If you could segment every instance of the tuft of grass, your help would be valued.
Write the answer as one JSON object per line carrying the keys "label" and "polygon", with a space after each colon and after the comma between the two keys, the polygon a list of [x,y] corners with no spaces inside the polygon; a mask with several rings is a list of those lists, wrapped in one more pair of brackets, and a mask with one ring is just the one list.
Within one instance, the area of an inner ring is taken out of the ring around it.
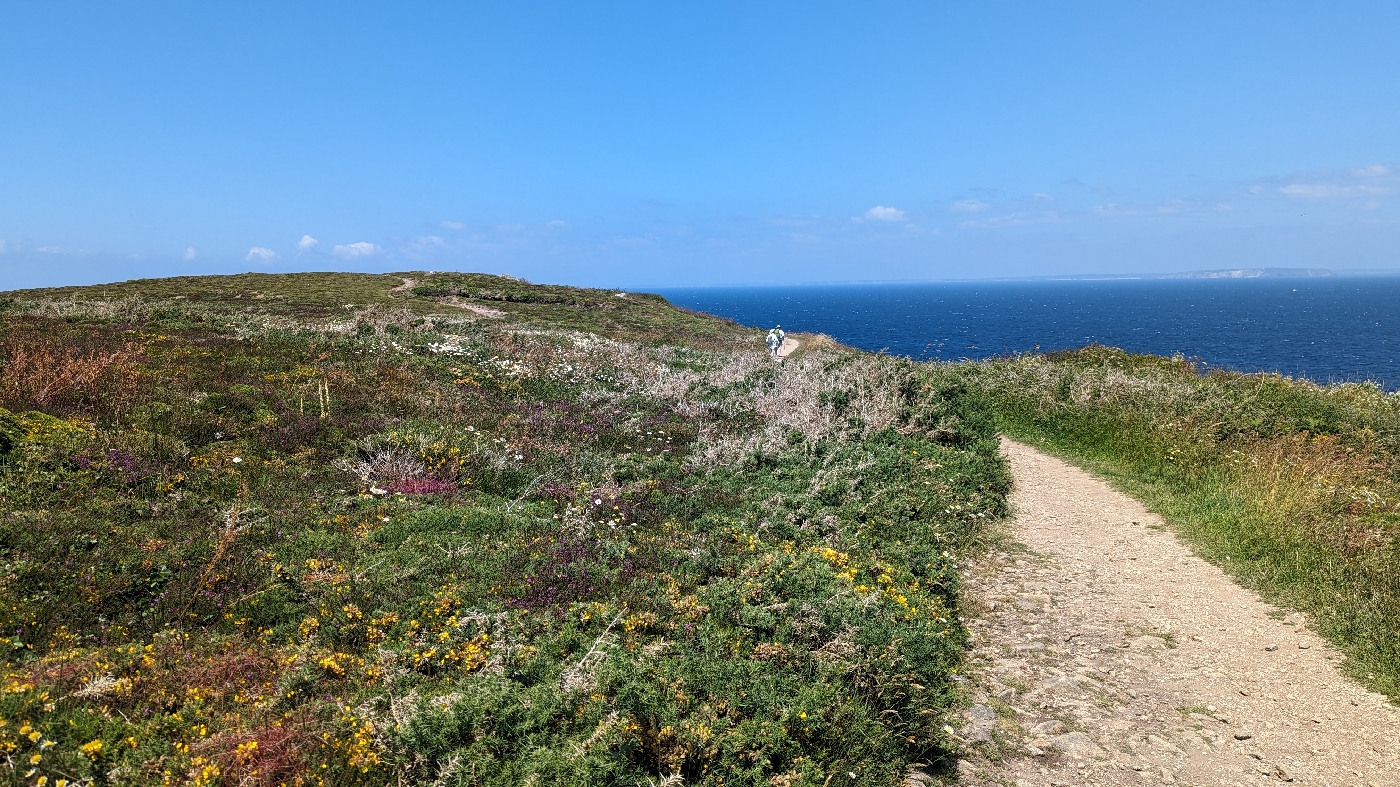
{"label": "tuft of grass", "polygon": [[1111,348],[1091,347],[1072,352],[1001,359],[959,366],[966,382],[991,397],[1000,427],[1009,435],[1070,459],[1141,500],[1213,562],[1278,605],[1307,612],[1321,634],[1348,654],[1343,669],[1369,687],[1400,701],[1400,397],[1367,384],[1323,386],[1277,376],[1201,371],[1185,360],[1128,354]]}

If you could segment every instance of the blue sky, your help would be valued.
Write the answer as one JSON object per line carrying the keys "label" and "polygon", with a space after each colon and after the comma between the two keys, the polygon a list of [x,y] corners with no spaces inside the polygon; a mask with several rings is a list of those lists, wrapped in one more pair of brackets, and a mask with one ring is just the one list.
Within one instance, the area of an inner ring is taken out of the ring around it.
{"label": "blue sky", "polygon": [[0,288],[108,281],[142,276],[243,271],[456,269],[506,272],[538,281],[619,286],[944,279],[1246,267],[1400,268],[1400,4],[1383,2],[815,3],[76,3],[9,0],[0,14]]}

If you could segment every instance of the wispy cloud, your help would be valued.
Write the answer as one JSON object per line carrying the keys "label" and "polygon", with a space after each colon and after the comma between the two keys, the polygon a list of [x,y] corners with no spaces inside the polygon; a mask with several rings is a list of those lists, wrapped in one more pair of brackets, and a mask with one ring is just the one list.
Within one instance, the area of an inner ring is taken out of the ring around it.
{"label": "wispy cloud", "polygon": [[9,245],[5,239],[0,239],[0,254],[8,253]]}
{"label": "wispy cloud", "polygon": [[401,247],[402,252],[415,256],[428,254],[438,250],[447,248],[449,244],[443,237],[434,235],[414,237]]}
{"label": "wispy cloud", "polygon": [[1350,172],[1353,176],[1360,177],[1383,177],[1391,174],[1392,171],[1390,167],[1379,164],[1373,164],[1362,167],[1353,168]]}
{"label": "wispy cloud", "polygon": [[191,261],[197,259],[197,251],[195,247],[189,245],[183,253],[183,259],[186,261]]}
{"label": "wispy cloud", "polygon": [[906,215],[904,211],[893,207],[878,205],[867,210],[863,215],[865,219],[873,221],[900,222],[906,220]]}
{"label": "wispy cloud", "polygon": [[1359,185],[1346,185],[1326,183],[1295,183],[1279,188],[1278,192],[1288,197],[1317,200],[1361,197],[1366,196],[1383,196],[1391,193],[1392,189],[1381,186]]}
{"label": "wispy cloud", "polygon": [[251,248],[245,256],[245,260],[251,262],[261,262],[266,263],[278,257],[277,253],[271,249],[264,247],[258,247],[256,246]]}
{"label": "wispy cloud", "polygon": [[1062,223],[1066,218],[1054,210],[1039,211],[1020,212],[997,216],[993,216],[978,220],[966,220],[959,223],[960,227],[970,229],[992,229],[1033,225]]}
{"label": "wispy cloud", "polygon": [[1342,170],[1317,170],[1289,175],[1278,178],[1262,179],[1249,193],[1259,196],[1272,192],[1287,198],[1315,201],[1328,200],[1371,200],[1375,198],[1395,194],[1400,186],[1400,178],[1395,168],[1387,164],[1374,163]]}
{"label": "wispy cloud", "polygon": [[355,258],[372,256],[380,253],[384,251],[382,248],[372,243],[362,241],[354,243],[333,246],[332,254],[347,258]]}
{"label": "wispy cloud", "polygon": [[1098,205],[1093,208],[1094,213],[1101,216],[1129,217],[1174,215],[1193,211],[1192,206],[1183,199],[1173,199],[1156,205],[1148,204],[1125,204],[1111,203]]}
{"label": "wispy cloud", "polygon": [[456,231],[460,231],[466,229],[466,224],[455,221],[441,221],[439,225],[442,228]]}
{"label": "wispy cloud", "polygon": [[966,199],[954,203],[950,209],[955,212],[966,213],[970,213],[979,212],[987,210],[991,207],[988,203],[975,199]]}
{"label": "wispy cloud", "polygon": [[308,234],[304,234],[296,243],[296,247],[299,253],[304,253],[312,251],[318,245],[319,241]]}

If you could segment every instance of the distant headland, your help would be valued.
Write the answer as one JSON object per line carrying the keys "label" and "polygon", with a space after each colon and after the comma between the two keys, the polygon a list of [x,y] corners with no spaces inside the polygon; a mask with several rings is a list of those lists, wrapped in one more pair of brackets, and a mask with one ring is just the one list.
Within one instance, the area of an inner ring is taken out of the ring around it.
{"label": "distant headland", "polygon": [[1043,280],[1121,280],[1144,279],[1229,279],[1324,277],[1336,275],[1332,270],[1319,268],[1268,268],[1248,268],[1205,270],[1163,273],[1093,274],[1084,274],[1037,277]]}

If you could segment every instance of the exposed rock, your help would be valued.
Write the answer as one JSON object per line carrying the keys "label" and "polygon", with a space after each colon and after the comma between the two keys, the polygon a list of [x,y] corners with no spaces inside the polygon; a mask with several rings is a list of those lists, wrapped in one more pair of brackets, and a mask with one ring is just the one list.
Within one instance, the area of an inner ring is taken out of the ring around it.
{"label": "exposed rock", "polygon": [[1102,753],[1102,749],[1085,733],[1076,731],[1057,735],[1052,738],[1056,747],[1067,753],[1086,756]]}
{"label": "exposed rock", "polygon": [[990,707],[986,705],[978,704],[970,707],[967,711],[967,716],[975,722],[991,722],[996,720],[996,712]]}
{"label": "exposed rock", "polygon": [[1076,679],[1066,676],[1060,676],[1040,682],[1041,687],[1047,691],[1053,693],[1076,695],[1083,695],[1085,691],[1082,685]]}

